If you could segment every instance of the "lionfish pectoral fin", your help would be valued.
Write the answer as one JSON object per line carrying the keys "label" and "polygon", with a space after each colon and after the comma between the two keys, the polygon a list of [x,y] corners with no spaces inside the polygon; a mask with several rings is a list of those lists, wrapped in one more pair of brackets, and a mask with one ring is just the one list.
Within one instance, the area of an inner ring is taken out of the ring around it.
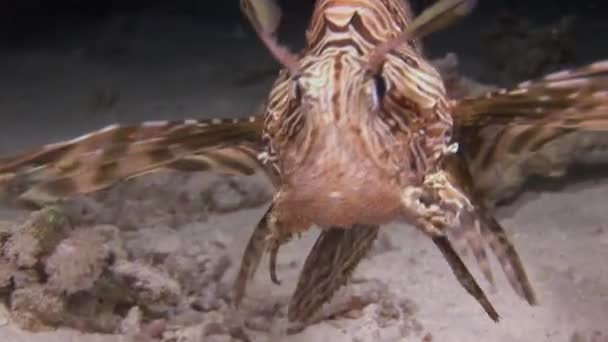
{"label": "lionfish pectoral fin", "polygon": [[494,217],[484,214],[482,229],[482,234],[499,262],[511,286],[519,296],[526,300],[531,305],[537,305],[538,301],[519,256],[503,227],[498,223]]}
{"label": "lionfish pectoral fin", "polygon": [[442,253],[459,282],[468,293],[475,298],[476,298],[482,307],[491,319],[497,323],[501,318],[495,309],[462,260],[455,250],[446,236],[436,236],[431,239]]}
{"label": "lionfish pectoral fin", "polygon": [[262,120],[259,116],[244,119],[215,120],[191,120],[152,122],[130,125],[113,125],[73,139],[40,147],[3,160],[0,166],[0,174],[34,174],[36,179],[29,193],[42,193],[59,198],[81,193],[90,193],[110,186],[117,182],[166,168],[191,171],[213,169],[226,172],[250,174],[258,167],[257,154],[261,149],[262,144],[261,140]]}
{"label": "lionfish pectoral fin", "polygon": [[[492,320],[497,321],[499,317],[491,302],[454,249],[447,236],[453,233],[467,237],[467,242],[471,247],[486,278],[492,283],[493,279],[484,249],[484,244],[479,227],[477,214],[466,190],[461,185],[457,177],[449,167],[427,175],[421,186],[408,186],[403,190],[402,197],[405,212],[415,226],[432,239],[443,255],[458,281],[464,289],[476,299]],[[447,155],[446,160],[450,159],[451,155]]]}
{"label": "lionfish pectoral fin", "polygon": [[268,245],[267,250],[269,253],[269,275],[272,282],[277,285],[282,285],[277,274],[277,263],[278,253],[281,247],[285,244],[289,242],[293,237],[293,233],[289,231],[288,227],[277,227],[276,225],[270,228],[274,233],[269,234],[266,239],[267,245]]}
{"label": "lionfish pectoral fin", "polygon": [[493,124],[532,124],[541,123],[548,126],[577,129],[598,130],[608,130],[608,61],[601,61],[576,69],[566,70],[550,74],[537,80],[523,82],[514,88],[494,91],[482,96],[452,101],[452,112],[456,127],[481,127]]}
{"label": "lionfish pectoral fin", "polygon": [[272,205],[266,212],[255,228],[248,242],[242,255],[239,271],[233,286],[234,300],[235,307],[239,307],[246,293],[247,284],[254,276],[259,266],[261,260],[266,249],[266,240],[270,232],[269,219],[272,208]]}
{"label": "lionfish pectoral fin", "polygon": [[564,173],[570,165],[581,160],[587,152],[607,149],[608,140],[602,133],[608,129],[608,60],[590,64],[581,68],[554,73],[533,81],[524,82],[513,89],[491,92],[484,96],[452,101],[455,127],[455,138],[467,160],[478,192],[488,207],[492,207],[496,202],[511,198],[518,193],[525,182],[532,175],[547,177]]}
{"label": "lionfish pectoral fin", "polygon": [[293,322],[308,323],[321,307],[331,300],[334,293],[341,287],[345,285],[360,262],[368,253],[377,237],[379,230],[379,226],[356,225],[351,228],[346,229],[335,227],[323,230],[317,239],[306,260],[299,277],[296,289],[290,301],[288,311],[288,321]]}
{"label": "lionfish pectoral fin", "polygon": [[292,231],[290,226],[283,224],[281,220],[276,218],[281,216],[280,207],[276,205],[276,197],[254,230],[243,253],[237,277],[233,287],[235,295],[235,303],[237,306],[241,303],[246,291],[247,283],[254,277],[263,256],[267,251],[270,255],[269,262],[269,273],[271,281],[279,286],[280,282],[276,272],[277,255],[280,247],[290,241],[293,235]]}
{"label": "lionfish pectoral fin", "polygon": [[[469,235],[469,239],[476,241],[476,245],[488,245],[499,262],[510,284],[517,294],[527,301],[531,306],[537,303],[536,296],[527,275],[518,253],[503,227],[498,222],[494,217],[490,209],[486,207],[484,201],[476,191],[473,178],[472,178],[465,160],[461,155],[453,155],[446,158],[445,165],[452,183],[457,184],[470,201],[472,206],[472,213],[475,221],[474,230],[468,230],[474,234]],[[489,262],[484,252],[483,258],[478,258],[478,262],[484,272],[489,272]]]}

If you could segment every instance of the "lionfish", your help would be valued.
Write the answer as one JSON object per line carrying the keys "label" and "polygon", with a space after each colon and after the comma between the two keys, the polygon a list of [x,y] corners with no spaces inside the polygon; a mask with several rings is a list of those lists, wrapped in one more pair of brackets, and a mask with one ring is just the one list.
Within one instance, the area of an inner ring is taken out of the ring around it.
{"label": "lionfish", "polygon": [[[485,278],[493,283],[486,246],[495,254],[514,291],[532,306],[538,302],[521,261],[503,226],[494,218],[488,187],[481,187],[475,182],[500,163],[517,164],[517,155],[537,151],[547,144],[573,132],[606,130],[608,110],[608,61],[598,62],[574,70],[566,70],[475,98],[449,99],[441,76],[425,57],[419,39],[469,14],[476,2],[469,0],[441,0],[414,18],[409,3],[402,0],[317,0],[306,34],[306,47],[296,54],[279,43],[276,34],[281,10],[270,0],[241,0],[241,5],[258,36],[282,67],[267,98],[263,114],[247,118],[148,122],[130,125],[113,125],[73,139],[51,144],[0,160],[0,174],[42,174],[29,191],[47,193],[60,198],[80,193],[90,193],[112,186],[117,182],[162,169],[193,171],[211,168],[248,175],[262,168],[277,188],[271,204],[255,228],[243,254],[241,265],[234,287],[234,303],[238,308],[265,252],[270,254],[269,270],[272,281],[279,283],[275,267],[278,249],[296,235],[316,225],[322,230],[305,262],[288,309],[289,322],[307,322],[338,288],[346,284],[357,265],[370,249],[382,225],[395,221],[409,223],[428,236],[441,252],[460,284],[476,299],[492,320],[499,321],[499,315],[452,245],[460,241],[471,250]],[[499,127],[493,135],[484,134],[487,127]]]}

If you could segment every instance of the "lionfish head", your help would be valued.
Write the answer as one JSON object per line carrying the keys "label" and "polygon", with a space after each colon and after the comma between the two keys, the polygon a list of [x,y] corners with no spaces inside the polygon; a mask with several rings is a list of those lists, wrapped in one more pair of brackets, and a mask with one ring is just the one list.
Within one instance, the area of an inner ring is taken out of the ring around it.
{"label": "lionfish head", "polygon": [[281,10],[273,0],[241,0],[241,6],[262,41],[277,61],[285,67],[291,77],[289,83],[291,100],[309,117],[321,119],[328,122],[377,113],[380,108],[383,99],[392,82],[383,75],[384,64],[391,62],[388,55],[397,47],[412,39],[421,37],[447,26],[451,23],[469,13],[475,6],[477,0],[442,0],[424,12],[402,32],[377,46],[368,53],[347,53],[348,46],[325,50],[317,53],[299,56],[280,44],[275,36],[280,20]]}

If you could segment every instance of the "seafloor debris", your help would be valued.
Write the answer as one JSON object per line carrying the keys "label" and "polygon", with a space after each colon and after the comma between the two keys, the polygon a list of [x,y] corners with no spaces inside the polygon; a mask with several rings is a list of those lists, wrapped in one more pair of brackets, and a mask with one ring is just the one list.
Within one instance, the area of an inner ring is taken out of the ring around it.
{"label": "seafloor debris", "polygon": [[[123,230],[137,230],[143,227],[161,226],[174,227],[206,219],[209,213],[225,213],[249,207],[256,207],[269,201],[271,197],[271,190],[269,181],[260,175],[236,178],[211,172],[188,173],[172,171],[160,171],[139,178],[125,181],[114,187],[86,196],[78,196],[66,199],[65,204],[66,214],[80,224],[96,224],[103,223],[116,225]],[[51,203],[55,203],[57,199],[44,193],[30,190],[19,197],[21,203],[40,208]],[[2,188],[15,193],[21,193],[33,182],[37,181],[36,176],[18,175],[6,181]]]}
{"label": "seafloor debris", "polygon": [[6,237],[6,241],[2,245],[4,258],[13,265],[19,269],[30,268],[34,268],[38,263],[40,259],[45,257],[52,253],[61,240],[68,236],[72,228],[66,217],[61,213],[60,209],[54,207],[50,207],[35,213],[24,223],[13,232],[9,232],[10,236]]}
{"label": "seafloor debris", "polygon": [[120,240],[118,228],[110,226],[89,226],[75,227],[58,207],[50,207],[33,213],[25,223],[15,226],[9,232],[3,224],[0,260],[1,275],[0,282],[0,293],[9,302],[13,320],[25,329],[39,331],[63,325],[89,331],[116,332],[127,309],[136,306],[148,314],[162,315],[179,305],[183,299],[180,285],[164,270],[142,260],[129,260]]}
{"label": "seafloor debris", "polygon": [[[25,223],[0,221],[0,294],[9,304],[12,319],[24,329],[38,331],[64,326],[92,332],[124,333],[142,341],[149,339],[207,321],[208,315],[223,312],[228,307],[230,287],[221,281],[232,262],[227,247],[231,240],[224,235],[208,232],[197,222],[206,221],[209,212],[223,213],[264,204],[270,197],[269,182],[257,176],[236,179],[215,174],[187,174],[176,172],[161,172],[122,183],[113,188],[91,195],[77,196],[51,206],[43,195],[37,203],[44,209],[33,213]],[[228,334],[242,340],[243,333],[231,328]]]}
{"label": "seafloor debris", "polygon": [[[326,321],[330,324],[335,325],[342,329],[347,329],[352,332],[354,341],[393,340],[399,340],[412,335],[418,336],[422,334],[423,328],[416,318],[417,307],[413,302],[398,295],[390,290],[389,286],[381,280],[373,279],[358,279],[338,293],[333,301],[327,304],[315,318],[314,322]],[[293,333],[300,331],[301,326],[291,326],[288,332]],[[350,318],[354,320],[336,320],[340,318]]]}

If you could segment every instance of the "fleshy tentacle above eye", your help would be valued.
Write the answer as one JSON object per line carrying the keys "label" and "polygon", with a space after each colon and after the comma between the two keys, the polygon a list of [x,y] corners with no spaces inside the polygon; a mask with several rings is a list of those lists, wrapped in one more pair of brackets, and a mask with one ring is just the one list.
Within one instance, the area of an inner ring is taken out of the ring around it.
{"label": "fleshy tentacle above eye", "polygon": [[284,46],[279,43],[275,34],[280,23],[281,14],[281,10],[274,0],[240,0],[241,9],[248,19],[261,40],[266,46],[275,59],[290,71],[291,75],[295,75],[298,73],[299,65],[297,56]]}

